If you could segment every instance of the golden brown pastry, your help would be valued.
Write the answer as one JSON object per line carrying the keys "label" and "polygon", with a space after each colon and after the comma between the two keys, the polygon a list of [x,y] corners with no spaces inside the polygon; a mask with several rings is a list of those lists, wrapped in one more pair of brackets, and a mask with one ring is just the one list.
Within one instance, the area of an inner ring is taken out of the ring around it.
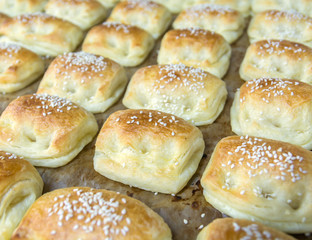
{"label": "golden brown pastry", "polygon": [[107,17],[108,10],[96,0],[83,0],[85,1],[77,0],[49,0],[45,8],[45,12],[49,15],[64,19],[78,26],[84,30],[88,29],[98,23],[103,21]]}
{"label": "golden brown pastry", "polygon": [[171,30],[167,32],[162,40],[157,61],[160,64],[180,64],[180,63],[197,68],[200,68],[215,75],[221,79],[226,73],[229,67],[231,52],[231,47],[221,35],[213,32],[201,29],[193,29],[181,29]]}
{"label": "golden brown pastry", "polygon": [[302,44],[297,43],[284,40],[264,40],[255,42],[249,46],[242,63],[239,72],[242,79],[246,81],[257,78],[266,77],[282,78],[293,79],[312,84],[312,49]]}
{"label": "golden brown pastry", "polygon": [[262,223],[268,226],[290,233],[304,233],[312,231],[312,207],[311,203],[312,191],[312,152],[295,145],[284,142],[254,137],[242,136],[231,136],[223,139],[218,143],[214,151],[201,179],[201,183],[204,189],[204,195],[207,201],[220,211],[235,218],[254,220]]}
{"label": "golden brown pastry", "polygon": [[13,42],[31,50],[32,51],[40,55],[56,56],[63,53],[75,50],[82,39],[83,35],[82,31],[80,28],[73,24],[64,20],[42,13],[37,13],[33,14],[27,14],[8,19],[0,25],[0,35],[5,35],[0,38],[0,42]]}
{"label": "golden brown pastry", "polygon": [[123,99],[123,103],[126,107],[136,109],[151,109],[163,111],[180,117],[198,126],[213,123],[222,111],[227,97],[227,92],[225,83],[220,79],[209,73],[197,68],[190,67],[181,64],[177,65],[157,65],[145,67],[140,69],[133,75]]}
{"label": "golden brown pastry", "polygon": [[121,0],[96,0],[99,2],[105,7],[108,8],[112,8]]}
{"label": "golden brown pastry", "polygon": [[83,52],[76,52],[74,53],[67,53],[59,56],[53,60],[45,74],[39,86],[37,93],[45,93],[51,95],[55,95],[66,98],[76,103],[93,113],[104,112],[118,100],[125,89],[128,80],[124,68],[110,59],[100,56]]}
{"label": "golden brown pastry", "polygon": [[230,43],[234,42],[240,37],[244,30],[245,22],[243,16],[237,11],[225,6],[216,5],[212,4],[199,4],[185,10],[180,13],[175,20],[173,24],[173,29],[195,28],[199,28],[207,30],[214,31],[221,35]]}
{"label": "golden brown pastry", "polygon": [[180,191],[184,187],[195,172],[202,157],[205,145],[201,131],[196,127],[173,115],[153,110],[129,110],[118,111],[110,115],[104,124],[97,138],[94,160],[94,167],[97,172],[106,177],[119,182],[147,190],[157,192],[174,194]]}
{"label": "golden brown pastry", "polygon": [[37,170],[27,161],[13,154],[1,151],[0,152],[0,222],[0,232],[1,240],[9,240],[14,230],[21,220],[27,210],[36,199],[41,195],[43,187],[43,182]]}
{"label": "golden brown pastry", "polygon": [[14,233],[12,240],[24,240],[28,239],[37,240],[53,240],[57,239],[68,240],[79,239],[83,240],[94,239],[114,239],[122,240],[131,239],[144,240],[148,239],[153,240],[171,240],[171,232],[169,228],[162,218],[155,212],[143,203],[133,198],[115,192],[102,189],[93,189],[86,187],[73,187],[69,188],[59,189],[45,194],[36,201],[29,210]]}
{"label": "golden brown pastry", "polygon": [[11,18],[7,15],[1,12],[0,13],[0,25],[2,25],[5,21],[9,21],[7,20]]}
{"label": "golden brown pastry", "polygon": [[251,7],[253,12],[256,13],[264,11],[273,9],[278,10],[294,10],[301,13],[311,17],[312,15],[312,8],[311,1],[309,0],[295,0],[297,1],[291,0],[251,0]]}
{"label": "golden brown pastry", "polygon": [[10,44],[0,43],[0,92],[7,93],[13,92],[19,90],[23,88],[35,80],[44,73],[44,61],[36,54],[28,50],[17,45]]}
{"label": "golden brown pastry", "polygon": [[173,13],[177,13],[181,12],[183,8],[183,4],[185,0],[153,0],[153,2],[156,2],[163,5]]}
{"label": "golden brown pastry", "polygon": [[302,146],[307,149],[312,149],[312,86],[308,84],[295,80],[290,80],[270,78],[263,78],[248,81],[237,90],[231,110],[231,121],[232,131],[239,135],[248,135],[268,138],[283,141]]}
{"label": "golden brown pastry", "polygon": [[66,99],[42,94],[34,94],[19,97],[11,102],[3,112],[0,118],[0,149],[14,153],[22,156],[31,163],[36,166],[53,167],[58,167],[66,164],[74,158],[93,138],[97,132],[98,128],[97,123],[93,115],[75,104]]}
{"label": "golden brown pastry", "polygon": [[115,23],[103,23],[103,24],[93,27],[88,33],[83,43],[82,50],[87,52],[100,55],[111,59],[124,66],[136,66],[142,63],[148,55],[154,46],[154,40],[152,36],[147,32],[135,26],[128,25]]}
{"label": "golden brown pastry", "polygon": [[296,239],[282,232],[272,228],[265,226],[260,223],[254,222],[249,220],[226,218],[220,218],[215,220],[204,228],[201,231],[197,237],[197,240],[232,240],[251,239],[272,240],[276,239],[281,240],[294,240]]}
{"label": "golden brown pastry", "polygon": [[245,17],[249,16],[250,12],[250,4],[249,0],[182,0],[183,5],[183,9],[189,8],[191,6],[195,5],[208,3],[209,4],[213,4],[225,6],[229,7],[238,11],[242,13],[244,17]]}
{"label": "golden brown pastry", "polygon": [[129,25],[133,25],[138,27],[146,31],[152,35],[156,39],[163,34],[170,24],[172,18],[171,14],[167,8],[160,4],[151,1],[143,0],[126,0],[117,4],[113,10],[110,16],[107,20],[107,22],[115,22]]}
{"label": "golden brown pastry", "polygon": [[312,18],[306,16],[300,13],[293,11],[288,11],[268,10],[257,14],[253,17],[249,25],[248,29],[248,33],[249,39],[251,43],[262,40],[267,39],[282,39],[300,43],[304,44],[311,47],[312,45]]}
{"label": "golden brown pastry", "polygon": [[33,13],[43,11],[44,7],[48,0],[1,0],[0,3],[0,12],[2,12],[10,16],[15,16],[28,13]]}

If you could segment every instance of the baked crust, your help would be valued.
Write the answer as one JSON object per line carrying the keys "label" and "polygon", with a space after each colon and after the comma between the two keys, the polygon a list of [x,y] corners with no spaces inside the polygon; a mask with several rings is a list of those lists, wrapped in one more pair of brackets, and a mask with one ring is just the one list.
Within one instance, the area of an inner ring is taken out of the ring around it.
{"label": "baked crust", "polygon": [[24,240],[28,239],[37,240],[48,240],[61,239],[65,240],[80,239],[84,240],[91,239],[97,240],[104,239],[118,239],[122,240],[131,239],[146,240],[144,239],[159,240],[171,240],[171,234],[170,229],[160,216],[143,203],[133,198],[115,192],[102,189],[93,189],[86,187],[73,187],[55,190],[45,194],[36,201],[30,208],[12,237],[12,240]]}
{"label": "baked crust", "polygon": [[312,17],[312,8],[310,0],[295,0],[297,1],[289,0],[252,0],[251,3],[252,12],[256,13],[264,11],[273,9],[278,10],[294,10],[310,17]]}
{"label": "baked crust", "polygon": [[36,166],[53,167],[58,167],[66,164],[74,158],[93,138],[97,132],[98,128],[97,123],[93,115],[82,108],[66,99],[54,96],[33,94],[19,97],[11,102],[3,112],[0,119],[0,149],[14,153],[24,157],[27,160]]}
{"label": "baked crust", "polygon": [[17,45],[10,44],[0,43],[0,63],[1,61],[0,70],[0,92],[9,93],[19,90],[23,88],[40,77],[44,72],[45,68],[44,65],[44,61],[36,54],[28,50]]}
{"label": "baked crust", "polygon": [[201,131],[196,127],[173,115],[151,110],[134,110],[130,109],[118,111],[110,115],[104,124],[97,138],[94,160],[94,166],[95,170],[106,177],[122,183],[127,184],[150,191],[166,193],[177,193],[184,187],[195,172],[202,157],[205,145],[203,139]]}
{"label": "baked crust", "polygon": [[242,13],[244,17],[248,17],[250,13],[250,1],[248,0],[184,0],[183,3],[183,9],[190,8],[188,7],[200,4],[206,4],[206,3],[210,4],[214,4],[218,5],[225,6],[229,7]]}
{"label": "baked crust", "polygon": [[220,79],[200,69],[198,69],[180,64],[178,65],[156,65],[145,67],[140,69],[133,75],[123,99],[123,103],[126,107],[134,109],[152,109],[161,111],[176,115],[198,126],[213,123],[222,111],[227,97],[227,92],[225,83]]}
{"label": "baked crust", "polygon": [[245,25],[245,21],[242,15],[237,11],[225,6],[216,5],[212,4],[200,4],[184,10],[180,13],[175,20],[173,24],[173,29],[195,28],[199,28],[215,32],[221,35],[230,43],[232,43],[238,39],[242,35]]}
{"label": "baked crust", "polygon": [[162,5],[155,2],[144,0],[125,0],[118,3],[115,7],[106,22],[113,22],[136,26],[146,31],[152,35],[156,39],[160,37],[166,30],[170,24],[172,18],[171,14],[167,8]]}
{"label": "baked crust", "polygon": [[284,233],[272,228],[265,226],[260,223],[254,222],[249,220],[226,218],[220,218],[215,220],[203,229],[202,229],[197,238],[197,240],[238,240],[246,238],[251,239],[259,239],[268,240],[272,239],[289,240],[294,240],[296,239]]}
{"label": "baked crust", "polygon": [[76,52],[74,53],[67,53],[56,57],[50,65],[43,78],[39,86],[37,93],[45,93],[51,95],[56,95],[60,97],[66,98],[76,103],[93,113],[104,112],[118,100],[124,91],[128,80],[124,68],[115,62],[107,58],[101,56],[83,52]]}
{"label": "baked crust", "polygon": [[239,135],[248,135],[269,138],[287,142],[301,146],[307,149],[312,149],[312,119],[311,115],[312,111],[312,86],[302,82],[294,80],[267,78],[251,80],[243,84],[241,88],[236,92],[233,104],[231,108],[231,121],[232,131]]}
{"label": "baked crust", "polygon": [[67,21],[42,13],[30,14],[20,15],[16,17],[10,18],[3,22],[0,26],[0,34],[5,36],[0,37],[0,41],[16,43],[40,55],[56,56],[65,52],[69,52],[75,50],[83,38],[83,34],[81,29],[75,25]]}
{"label": "baked crust", "polygon": [[45,12],[50,15],[66,20],[78,26],[83,30],[86,30],[95,25],[103,21],[107,17],[108,11],[102,4],[95,0],[83,0],[85,1],[77,0],[49,0],[45,8]]}
{"label": "baked crust", "polygon": [[197,68],[200,68],[215,75],[221,79],[226,73],[229,67],[231,52],[231,47],[221,35],[213,32],[201,29],[192,29],[177,29],[168,31],[163,38],[157,60],[158,64],[180,64],[180,63]]}
{"label": "baked crust", "polygon": [[251,43],[262,40],[267,39],[282,39],[300,43],[304,44],[310,47],[312,46],[312,18],[309,17],[295,11],[288,11],[268,10],[257,14],[253,17],[249,25],[247,32]]}
{"label": "baked crust", "polygon": [[250,45],[247,50],[239,71],[241,78],[246,81],[258,78],[265,77],[293,79],[311,84],[312,84],[312,49],[302,44],[297,43],[284,40],[264,40],[255,42]]}
{"label": "baked crust", "polygon": [[1,224],[0,235],[2,240],[9,240],[14,230],[21,220],[27,210],[36,199],[41,195],[43,187],[43,182],[37,170],[27,161],[13,154],[1,151],[0,152],[0,226]]}
{"label": "baked crust", "polygon": [[298,146],[283,142],[267,139],[245,136],[231,136],[223,139],[218,143],[214,151],[201,179],[201,183],[204,189],[204,195],[207,201],[217,209],[235,218],[254,220],[262,223],[268,226],[290,233],[300,233],[311,232],[312,228],[312,207],[310,203],[312,192],[311,193],[312,154],[311,152]]}
{"label": "baked crust", "polygon": [[47,0],[8,0],[10,1],[2,0],[4,1],[0,1],[0,12],[4,13],[10,16],[17,16],[22,14],[39,12],[43,11],[45,4],[49,1]]}
{"label": "baked crust", "polygon": [[100,55],[111,59],[124,66],[136,66],[142,63],[147,56],[153,48],[155,42],[151,35],[145,31],[135,26],[128,25],[115,23],[103,23],[103,24],[93,27],[88,33],[83,43],[82,50],[87,52]]}

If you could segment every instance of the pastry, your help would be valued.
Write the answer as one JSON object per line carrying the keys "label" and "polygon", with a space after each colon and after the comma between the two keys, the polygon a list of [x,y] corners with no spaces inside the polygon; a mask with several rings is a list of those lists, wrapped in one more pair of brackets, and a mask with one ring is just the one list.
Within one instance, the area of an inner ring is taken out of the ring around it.
{"label": "pastry", "polygon": [[195,172],[202,157],[205,145],[201,131],[196,127],[173,115],[151,110],[133,110],[131,109],[118,111],[110,115],[104,124],[97,138],[94,160],[94,167],[96,171],[107,178],[146,190],[157,192],[174,194],[180,191],[184,187]]}
{"label": "pastry", "polygon": [[146,31],[152,35],[156,39],[163,34],[170,24],[172,18],[171,14],[167,8],[160,4],[151,1],[143,0],[125,0],[118,3],[107,20],[107,22],[113,22],[136,26]]}
{"label": "pastry", "polygon": [[252,12],[256,13],[264,11],[273,9],[278,10],[294,10],[310,17],[312,17],[312,6],[310,0],[295,0],[297,1],[291,0],[251,0],[251,4]]}
{"label": "pastry", "polygon": [[312,192],[311,180],[312,172],[312,152],[298,146],[283,142],[273,140],[254,137],[242,136],[231,136],[223,139],[218,143],[205,170],[201,179],[201,183],[204,189],[204,195],[207,201],[217,209],[222,212],[234,218],[245,219],[260,222],[270,227],[275,228],[288,233],[304,233],[312,231],[312,206],[310,203]]}
{"label": "pastry", "polygon": [[244,29],[245,23],[243,16],[237,11],[225,6],[216,5],[212,4],[200,4],[184,10],[180,13],[175,20],[173,24],[173,29],[195,28],[199,28],[216,32],[221,35],[230,43],[236,41],[242,34]]}
{"label": "pastry", "polygon": [[225,39],[219,34],[209,31],[201,29],[193,29],[177,29],[168,31],[162,40],[157,61],[160,64],[180,64],[180,63],[197,68],[200,68],[215,75],[221,79],[226,73],[230,64],[231,48]]}
{"label": "pastry", "polygon": [[4,13],[10,16],[15,16],[28,13],[33,13],[43,11],[44,7],[48,0],[1,0],[0,3],[0,12]]}
{"label": "pastry", "polygon": [[0,150],[11,152],[22,156],[31,163],[36,166],[53,167],[63,166],[72,160],[93,138],[97,132],[98,128],[97,123],[93,115],[75,104],[66,99],[42,94],[34,94],[19,97],[11,102],[3,112],[0,118]]}
{"label": "pastry", "polygon": [[82,39],[83,35],[82,30],[74,24],[58,18],[42,13],[36,13],[34,14],[27,14],[8,19],[0,24],[0,35],[5,35],[0,38],[1,43],[2,42],[16,43],[40,55],[56,56],[63,53],[75,50]]}
{"label": "pastry", "polygon": [[244,17],[248,17],[250,13],[250,1],[248,0],[184,0],[182,1],[183,5],[183,9],[189,8],[191,6],[200,4],[204,4],[208,3],[209,4],[213,4],[225,6],[229,7],[238,11],[241,12]]}
{"label": "pastry", "polygon": [[153,109],[173,114],[182,118],[198,126],[199,125],[211,124],[219,115],[223,109],[227,96],[226,84],[220,79],[200,69],[198,69],[180,64],[178,65],[157,65],[145,67],[138,70],[133,76],[129,84],[125,95],[123,99],[123,103],[126,107],[134,109]]}
{"label": "pastry", "polygon": [[215,220],[203,229],[202,229],[197,238],[197,240],[230,240],[253,239],[270,240],[274,239],[285,240],[294,240],[296,239],[284,233],[272,228],[263,225],[259,223],[248,220],[227,218],[220,218]]}
{"label": "pastry", "polygon": [[0,222],[0,232],[1,240],[10,240],[13,232],[21,220],[27,210],[36,199],[41,195],[43,188],[43,182],[37,170],[27,161],[13,154],[1,151],[0,152]]}
{"label": "pastry", "polygon": [[308,84],[295,80],[286,80],[270,78],[263,78],[248,81],[236,92],[233,104],[231,108],[231,121],[232,131],[239,135],[248,135],[273,139],[283,141],[302,146],[307,149],[312,149],[312,131],[311,127],[312,123],[312,86]]}
{"label": "pastry", "polygon": [[293,79],[312,84],[312,49],[302,44],[297,43],[284,40],[262,40],[257,42],[252,43],[248,48],[239,71],[241,78],[246,81],[258,78],[265,77],[280,78]]}
{"label": "pastry", "polygon": [[51,95],[55,95],[66,98],[76,103],[93,113],[103,112],[116,102],[124,91],[128,80],[124,68],[110,59],[100,56],[83,52],[76,52],[74,53],[67,53],[59,56],[53,60],[45,74],[39,86],[37,93],[45,93]]}
{"label": "pastry", "polygon": [[282,39],[300,43],[312,47],[312,18],[306,16],[300,13],[293,11],[288,11],[268,10],[257,14],[253,17],[249,25],[247,34],[248,32],[249,39],[251,43],[262,40],[267,39]]}
{"label": "pastry", "polygon": [[58,189],[45,194],[41,197],[33,204],[12,236],[12,240],[32,239],[33,240],[52,240],[57,239],[68,240],[79,239],[83,240],[92,239],[118,239],[123,240],[128,239],[147,240],[171,240],[171,232],[168,226],[160,216],[142,202],[133,198],[115,192],[102,189],[93,189],[86,187],[72,187],[70,188]]}
{"label": "pastry", "polygon": [[105,7],[108,8],[112,8],[121,0],[96,0],[99,2]]}
{"label": "pastry", "polygon": [[88,0],[84,1],[78,0],[50,0],[45,7],[45,12],[50,15],[66,20],[78,26],[83,30],[89,29],[91,27],[101,22],[106,18],[108,11],[105,7],[95,0]]}
{"label": "pastry", "polygon": [[28,50],[17,45],[10,44],[0,43],[0,61],[1,65],[0,70],[0,92],[6,93],[10,93],[19,90],[23,88],[35,80],[43,74],[45,69],[43,60],[36,54]]}
{"label": "pastry", "polygon": [[97,54],[111,59],[124,66],[136,66],[142,63],[148,55],[154,46],[154,40],[152,36],[147,32],[139,28],[134,26],[116,23],[110,23],[108,22],[94,27],[89,31],[83,43],[82,50],[86,52]]}

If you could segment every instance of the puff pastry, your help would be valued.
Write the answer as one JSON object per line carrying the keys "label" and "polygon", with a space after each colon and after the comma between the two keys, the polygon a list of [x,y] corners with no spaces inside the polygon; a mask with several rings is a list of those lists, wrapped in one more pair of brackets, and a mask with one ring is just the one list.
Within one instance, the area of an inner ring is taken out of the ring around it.
{"label": "puff pastry", "polygon": [[105,7],[108,8],[112,8],[121,0],[96,0],[99,2]]}
{"label": "puff pastry", "polygon": [[255,42],[249,46],[240,68],[240,77],[246,81],[257,78],[266,77],[282,78],[293,79],[312,84],[312,49],[302,44],[297,43],[284,40],[263,40],[258,42]]}
{"label": "puff pastry", "polygon": [[103,21],[107,17],[108,10],[96,0],[89,0],[85,1],[77,0],[50,0],[45,7],[45,12],[50,15],[60,18],[64,19],[78,26],[84,30],[88,29],[98,23]]}
{"label": "puff pastry", "polygon": [[177,29],[168,31],[162,40],[157,61],[160,64],[180,64],[180,63],[197,68],[200,68],[215,75],[221,79],[226,73],[229,67],[231,52],[231,47],[221,35],[213,32],[201,29],[193,29]]}
{"label": "puff pastry", "polygon": [[153,0],[153,2],[155,2],[159,3],[163,5],[167,8],[173,13],[178,13],[182,11],[183,7],[183,2],[186,0]]}
{"label": "puff pastry", "polygon": [[293,11],[287,11],[269,10],[257,14],[253,17],[249,25],[248,30],[248,34],[250,42],[252,43],[256,41],[267,39],[282,39],[296,42],[304,44],[310,47],[312,46],[312,18],[306,16],[300,13]]}
{"label": "puff pastry", "polygon": [[56,56],[65,52],[69,52],[75,50],[83,37],[83,33],[81,29],[75,25],[67,21],[42,13],[37,13],[33,14],[27,14],[8,19],[0,25],[0,35],[5,35],[0,40],[2,42],[16,43],[40,55]]}
{"label": "puff pastry", "polygon": [[74,158],[82,149],[86,145],[91,141],[97,132],[98,128],[97,123],[93,115],[75,104],[66,99],[47,95],[34,94],[19,97],[11,102],[3,112],[0,118],[0,149],[14,153],[22,156],[31,163],[36,166],[53,167],[58,167],[66,164]]}
{"label": "puff pastry", "polygon": [[104,176],[119,182],[150,191],[173,194],[178,192],[184,187],[195,172],[202,157],[205,145],[201,131],[196,127],[173,115],[151,110],[130,110],[118,111],[110,115],[104,124],[97,138],[94,160],[94,166],[95,170]]}
{"label": "puff pastry", "polygon": [[249,81],[244,84],[235,94],[234,102],[231,108],[231,121],[232,131],[239,135],[248,135],[262,137],[284,141],[301,146],[307,149],[312,149],[312,98],[312,86],[308,84],[294,80],[288,80],[263,78]]}
{"label": "puff pastry", "polygon": [[163,34],[170,24],[172,18],[171,14],[167,8],[160,4],[151,1],[143,0],[128,0],[120,2],[116,5],[107,21],[108,22],[115,22],[124,24],[133,25],[145,30],[149,33],[156,39]]}
{"label": "puff pastry", "polygon": [[27,161],[13,154],[1,151],[0,152],[0,204],[0,235],[2,240],[9,240],[14,230],[21,220],[27,210],[36,199],[41,195],[43,187],[43,182],[37,170]]}
{"label": "puff pastry", "polygon": [[28,50],[17,45],[1,43],[0,44],[0,92],[6,93],[10,93],[19,90],[23,88],[35,80],[44,73],[44,63],[42,59],[36,54]]}
{"label": "puff pastry", "polygon": [[251,239],[255,239],[270,240],[274,239],[285,240],[294,240],[296,239],[284,233],[272,228],[265,226],[260,223],[254,222],[249,220],[226,218],[222,218],[216,219],[214,221],[204,228],[201,231],[197,237],[197,240],[230,240]]}
{"label": "puff pastry", "polygon": [[158,110],[176,115],[198,126],[199,125],[212,124],[222,111],[227,97],[227,92],[225,83],[220,79],[200,69],[198,69],[181,64],[177,65],[157,65],[145,67],[138,70],[132,77],[123,100],[123,104],[128,108],[141,109],[151,109]]}
{"label": "puff pastry", "polygon": [[294,10],[308,16],[312,17],[312,6],[310,0],[295,0],[297,1],[291,0],[251,0],[251,7],[253,12],[256,13],[272,9],[279,10]]}
{"label": "puff pastry", "polygon": [[312,231],[312,205],[309,203],[312,196],[312,152],[295,145],[284,142],[260,138],[244,136],[232,136],[223,139],[218,143],[214,151],[201,179],[201,183],[204,189],[204,195],[207,201],[217,209],[235,218],[254,220],[262,223],[268,226],[290,233],[303,233]]}
{"label": "puff pastry", "polygon": [[147,32],[135,26],[116,23],[102,23],[104,24],[93,27],[88,33],[83,43],[82,50],[86,52],[97,54],[111,59],[124,66],[136,66],[142,63],[147,56],[153,48],[155,42],[152,36]]}
{"label": "puff pastry", "polygon": [[49,0],[3,0],[1,1],[0,2],[0,12],[2,12],[10,16],[15,16],[27,13],[32,13],[39,12],[43,10],[45,5],[48,1]]}
{"label": "puff pastry", "polygon": [[250,1],[248,0],[185,0],[181,2],[183,3],[183,9],[189,8],[191,6],[200,4],[204,4],[206,3],[220,5],[229,7],[238,11],[242,13],[244,17],[245,17],[249,16],[250,12]]}
{"label": "puff pastry", "polygon": [[216,5],[212,4],[199,4],[185,10],[180,13],[175,20],[173,24],[173,29],[195,28],[199,28],[207,30],[214,31],[221,35],[230,43],[234,42],[240,37],[244,30],[245,22],[243,16],[237,11],[225,6]]}
{"label": "puff pastry", "polygon": [[35,240],[50,240],[59,239],[66,240],[79,239],[83,240],[92,239],[118,239],[123,240],[128,239],[147,240],[171,240],[171,232],[169,228],[162,218],[155,212],[143,203],[133,198],[114,192],[101,189],[93,189],[85,187],[74,187],[70,188],[58,189],[43,195],[33,204],[14,233],[12,240],[30,239]]}
{"label": "puff pastry", "polygon": [[78,104],[87,110],[94,113],[104,112],[119,99],[121,95],[124,91],[128,80],[124,68],[110,59],[100,56],[83,52],[76,52],[74,53],[67,53],[59,56],[53,60],[45,74],[39,86],[37,93],[45,93],[51,95],[55,95],[66,98]]}

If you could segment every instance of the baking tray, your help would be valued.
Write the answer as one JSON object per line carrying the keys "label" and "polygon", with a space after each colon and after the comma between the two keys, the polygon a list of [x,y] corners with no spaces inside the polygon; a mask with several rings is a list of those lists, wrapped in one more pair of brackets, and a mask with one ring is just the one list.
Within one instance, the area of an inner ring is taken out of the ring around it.
{"label": "baking tray", "polygon": [[[200,179],[203,172],[218,141],[227,136],[235,134],[231,131],[230,120],[230,109],[236,89],[240,87],[244,81],[240,79],[238,72],[241,63],[249,43],[246,30],[242,37],[232,45],[232,53],[229,71],[223,79],[227,85],[228,97],[223,111],[213,124],[199,127],[203,134],[205,142],[205,152],[201,161],[198,169],[185,188],[175,196],[145,191],[110,180],[95,172],[93,166],[93,160],[96,136],[91,143],[87,145],[79,155],[67,165],[57,168],[47,168],[39,167],[37,168],[43,179],[44,183],[44,193],[55,189],[76,186],[85,186],[105,189],[117,191],[142,201],[162,216],[171,229],[174,240],[194,240],[201,228],[209,223],[216,218],[225,217],[225,215],[216,210],[208,203],[204,199],[200,183]],[[7,105],[18,96],[34,93],[36,92],[40,81],[40,79],[28,87],[12,94],[0,94],[0,114],[4,110]],[[153,51],[145,61],[138,67],[126,68],[127,74],[130,79],[134,72],[141,67],[150,65],[157,64],[157,55],[160,45],[160,40],[158,40]],[[117,110],[126,109],[122,104],[120,99],[117,103],[102,114],[95,114],[100,129],[109,115]],[[312,236],[296,235],[295,237],[299,239],[312,239]],[[46,59],[46,65],[48,66],[52,59]],[[185,218],[188,224],[185,224]]]}

